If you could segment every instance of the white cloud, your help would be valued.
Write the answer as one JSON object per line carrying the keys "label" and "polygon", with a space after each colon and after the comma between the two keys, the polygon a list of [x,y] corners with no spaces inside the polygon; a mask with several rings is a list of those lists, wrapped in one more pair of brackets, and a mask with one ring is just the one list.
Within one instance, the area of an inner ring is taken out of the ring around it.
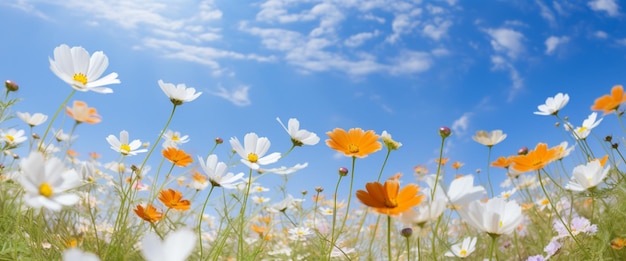
{"label": "white cloud", "polygon": [[545,53],[549,55],[553,53],[556,49],[559,46],[565,43],[569,42],[569,37],[563,36],[562,37],[550,36],[550,37],[546,39],[545,43],[546,47]]}
{"label": "white cloud", "polygon": [[524,47],[522,43],[524,35],[514,30],[505,28],[500,28],[498,29],[487,29],[486,32],[492,37],[491,44],[494,50],[498,52],[503,52],[507,54],[510,58],[515,59],[524,51]]}
{"label": "white cloud", "polygon": [[596,31],[594,34],[594,36],[601,39],[605,39],[608,38],[608,34],[606,32],[602,31]]}
{"label": "white cloud", "polygon": [[375,32],[365,32],[356,34],[351,36],[347,39],[344,41],[344,45],[348,46],[349,47],[357,47],[361,45],[366,41],[379,35],[381,33],[377,30],[373,31]]}
{"label": "white cloud", "polygon": [[448,28],[452,25],[452,21],[447,20],[434,24],[427,24],[423,29],[422,33],[428,37],[432,39],[437,41],[441,38],[447,34],[447,32]]}
{"label": "white cloud", "polygon": [[363,16],[363,19],[368,20],[372,20],[377,22],[381,24],[384,24],[386,20],[385,19],[385,18],[373,15],[374,14],[367,14]]}
{"label": "white cloud", "polygon": [[436,57],[440,57],[449,55],[450,53],[451,52],[447,49],[442,47],[438,48],[436,48],[432,50],[431,49],[431,54]]}
{"label": "white cloud", "polygon": [[386,40],[387,42],[394,43],[399,39],[401,35],[410,33],[418,24],[419,26],[420,21],[414,20],[407,14],[397,14],[394,19],[392,23],[392,28],[393,34],[387,37]]}
{"label": "white cloud", "polygon": [[553,13],[549,8],[549,7],[545,5],[542,1],[543,0],[535,0],[536,4],[540,7],[540,13],[543,18],[551,25],[549,26],[555,27],[556,25],[556,21],[555,17]]}
{"label": "white cloud", "polygon": [[614,17],[619,15],[619,5],[614,1],[616,0],[594,0],[588,2],[588,5],[592,10],[600,12],[602,11],[607,12],[608,15]]}
{"label": "white cloud", "polygon": [[626,38],[622,38],[624,39],[617,39],[616,41],[618,44],[626,46]]}
{"label": "white cloud", "polygon": [[389,71],[393,74],[408,74],[422,72],[427,70],[432,66],[432,61],[429,54],[424,52],[406,51],[400,55],[392,60],[394,61],[390,67],[389,65]]}
{"label": "white cloud", "polygon": [[513,64],[506,60],[506,58],[498,55],[493,55],[495,56],[491,56],[491,61],[493,64],[492,70],[508,71],[512,84],[511,88],[509,92],[508,100],[509,102],[513,100],[518,92],[523,88],[523,84],[524,80],[523,78]]}
{"label": "white cloud", "polygon": [[466,130],[468,129],[470,122],[470,116],[473,114],[470,112],[466,112],[459,118],[454,121],[451,128],[455,136],[456,136],[460,137],[464,135]]}
{"label": "white cloud", "polygon": [[250,86],[242,85],[239,86],[230,91],[218,84],[218,92],[210,92],[210,94],[223,98],[229,101],[235,105],[240,107],[247,106],[251,104],[248,93],[249,93]]}

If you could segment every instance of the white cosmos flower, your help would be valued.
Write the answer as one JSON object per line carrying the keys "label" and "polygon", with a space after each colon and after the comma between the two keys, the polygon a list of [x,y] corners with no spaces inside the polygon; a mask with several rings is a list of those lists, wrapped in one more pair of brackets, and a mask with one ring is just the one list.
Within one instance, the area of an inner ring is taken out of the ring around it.
{"label": "white cosmos flower", "polygon": [[384,144],[390,149],[392,150],[396,150],[400,148],[403,145],[400,142],[393,140],[391,134],[389,134],[386,130],[384,131],[383,131],[381,135],[381,139],[382,139]]}
{"label": "white cosmos flower", "polygon": [[453,257],[457,257],[464,258],[466,257],[475,251],[475,247],[477,239],[476,237],[466,237],[462,242],[451,246],[450,251],[446,252],[444,256]]}
{"label": "white cosmos flower", "polygon": [[151,232],[145,235],[142,241],[142,247],[141,251],[144,257],[148,261],[185,261],[194,249],[196,242],[196,234],[190,230],[185,228],[171,232],[165,237],[163,241],[155,234]]}
{"label": "white cosmos flower", "polygon": [[270,207],[270,209],[278,212],[283,212],[290,208],[298,208],[300,205],[304,200],[302,199],[296,199],[290,194],[288,194],[286,198],[279,202],[274,204]]}
{"label": "white cosmos flower", "polygon": [[583,121],[582,126],[583,127],[577,127],[574,131],[574,136],[576,139],[583,140],[591,133],[591,130],[599,125],[603,119],[602,118],[596,121],[597,117],[597,113],[593,111],[588,117],[588,118]]}
{"label": "white cosmos flower", "polygon": [[142,153],[147,151],[147,149],[139,149],[142,145],[140,140],[136,139],[129,143],[129,135],[127,131],[124,130],[120,132],[120,136],[119,140],[115,135],[109,135],[106,139],[111,146],[114,151],[119,152],[124,156],[133,155],[137,155],[138,153]]}
{"label": "white cosmos flower", "polygon": [[401,222],[408,225],[421,225],[427,222],[437,220],[440,215],[445,211],[446,207],[446,201],[442,199],[437,199],[434,201],[425,203],[425,204],[418,207],[417,210],[415,208],[411,208],[405,212],[401,213]]}
{"label": "white cosmos flower", "polygon": [[[471,174],[454,179],[451,183],[446,194],[439,185],[435,193],[435,200],[445,200],[449,205],[449,207],[456,209],[461,209],[468,205],[470,202],[482,199],[486,194],[485,188],[481,186],[474,186],[473,182],[474,178]],[[429,175],[426,181],[432,190],[434,183],[434,175]],[[431,193],[429,192],[425,194]]]}
{"label": "white cosmos flower", "polygon": [[6,143],[10,146],[15,146],[27,140],[27,138],[24,134],[24,130],[18,130],[11,128],[13,129],[5,130],[0,130],[0,140],[5,142]]}
{"label": "white cosmos flower", "polygon": [[559,93],[552,97],[548,97],[546,100],[545,104],[539,105],[538,108],[539,112],[534,112],[534,114],[539,115],[556,115],[560,109],[561,110],[568,102],[569,98],[568,94]]}
{"label": "white cosmos flower", "polygon": [[239,140],[235,137],[230,139],[230,144],[240,157],[242,157],[241,162],[249,167],[254,170],[258,170],[260,167],[260,165],[265,165],[269,164],[274,163],[280,159],[281,154],[276,152],[265,156],[271,144],[268,138],[264,137],[259,138],[256,133],[247,133],[244,138],[244,143],[245,147],[242,146]]}
{"label": "white cosmos flower", "polygon": [[32,116],[30,113],[24,112],[26,113],[20,112],[16,112],[17,116],[23,121],[32,127],[39,125],[43,123],[47,120],[48,116],[44,114],[40,113],[34,113]]}
{"label": "white cosmos flower", "polygon": [[53,157],[45,160],[43,155],[38,152],[34,152],[20,162],[20,167],[22,174],[18,177],[18,181],[23,187],[26,192],[24,196],[25,203],[34,208],[39,208],[43,207],[55,211],[61,210],[62,206],[67,206],[75,204],[80,198],[76,194],[66,193],[66,191],[74,188],[81,184],[80,178],[77,172],[73,169],[66,169],[61,160]]}
{"label": "white cosmos flower", "polygon": [[227,165],[223,162],[218,162],[217,155],[212,154],[207,157],[206,162],[201,158],[203,157],[198,157],[201,167],[205,174],[207,175],[210,182],[213,186],[217,186],[225,188],[230,189],[236,188],[238,184],[242,183],[242,177],[245,175],[242,173],[236,174],[230,173],[230,172],[226,174],[227,169]]}
{"label": "white cosmos flower", "polygon": [[603,169],[599,160],[596,159],[590,162],[585,165],[579,165],[574,168],[571,181],[569,181],[565,188],[574,191],[581,192],[590,189],[594,188],[600,184],[606,177],[610,169],[610,165]]}
{"label": "white cosmos flower", "polygon": [[171,130],[168,130],[163,136],[164,139],[164,143],[162,144],[163,148],[173,147],[174,148],[178,148],[178,145],[186,143],[189,141],[189,136],[187,135],[182,136],[180,132],[176,132]]}
{"label": "white cosmos flower", "polygon": [[572,145],[572,146],[568,148],[568,142],[566,141],[564,141],[557,146],[555,147],[559,150],[557,159],[560,160],[564,158],[570,154],[573,150],[575,146],[576,145]]}
{"label": "white cosmos flower", "polygon": [[475,141],[486,146],[491,147],[503,141],[507,136],[506,134],[503,134],[502,130],[496,130],[489,132],[483,131],[485,130],[481,130],[476,133],[476,135],[472,137],[474,141]]}
{"label": "white cosmos flower", "polygon": [[64,44],[55,48],[54,53],[54,60],[49,58],[50,64],[50,68],[54,74],[62,80],[69,84],[76,90],[85,92],[90,91],[101,93],[113,93],[112,89],[101,86],[120,83],[117,73],[111,73],[101,78],[100,77],[104,72],[108,66],[108,57],[101,51],[94,52],[92,56],[82,47],[70,47]]}
{"label": "white cosmos flower", "polygon": [[194,100],[200,96],[203,92],[196,92],[196,88],[187,88],[185,84],[179,84],[175,85],[171,83],[165,83],[161,80],[159,80],[158,83],[163,92],[169,97],[171,102],[176,105],[180,105],[185,102],[189,102]]}
{"label": "white cosmos flower", "polygon": [[302,164],[297,164],[292,167],[290,167],[282,166],[278,168],[266,169],[259,169],[264,173],[272,173],[282,175],[286,175],[294,173],[299,170],[306,168],[309,165],[306,162]]}
{"label": "white cosmos flower", "polygon": [[316,134],[309,131],[303,129],[299,129],[300,124],[298,120],[294,118],[290,118],[288,122],[288,127],[286,127],[278,117],[276,119],[287,132],[290,136],[294,146],[310,145],[314,145],[318,143],[320,139]]}
{"label": "white cosmos flower", "polygon": [[77,248],[72,248],[65,250],[63,253],[63,261],[100,261],[100,260],[96,255],[92,253],[84,252],[81,250]]}
{"label": "white cosmos flower", "polygon": [[479,200],[471,202],[466,209],[464,208],[458,211],[461,217],[469,224],[477,229],[492,235],[496,235],[511,234],[521,222],[523,219],[521,207],[516,201],[508,201],[500,197],[496,197],[488,200],[487,202],[482,202]]}

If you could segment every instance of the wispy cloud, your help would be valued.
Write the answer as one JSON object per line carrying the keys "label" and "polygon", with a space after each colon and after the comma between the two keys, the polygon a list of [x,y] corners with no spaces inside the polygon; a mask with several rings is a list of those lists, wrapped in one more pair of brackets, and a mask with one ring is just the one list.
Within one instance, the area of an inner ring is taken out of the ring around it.
{"label": "wispy cloud", "polygon": [[509,58],[515,59],[525,50],[524,46],[522,42],[524,39],[524,35],[521,33],[512,29],[504,28],[498,28],[496,29],[485,29],[486,33],[493,39],[490,42],[494,50],[498,52],[502,52],[506,54]]}
{"label": "wispy cloud", "polygon": [[225,99],[229,101],[235,105],[240,107],[247,106],[251,104],[251,102],[249,98],[249,94],[250,86],[242,85],[238,86],[231,90],[228,90],[221,85],[218,85],[218,92],[208,92],[211,94]]}
{"label": "wispy cloud", "polygon": [[542,2],[542,0],[536,0],[535,3],[539,6],[540,10],[540,14],[542,18],[543,18],[548,22],[550,26],[555,27],[556,27],[556,19],[554,14],[547,5]]}
{"label": "wispy cloud", "polygon": [[614,17],[619,16],[619,6],[616,2],[615,0],[594,0],[588,2],[588,6],[593,10],[599,12],[606,12],[609,16]]}
{"label": "wispy cloud", "polygon": [[556,49],[560,46],[568,42],[569,42],[569,37],[565,36],[560,37],[554,36],[550,36],[550,37],[546,39],[545,43],[546,47],[545,53],[549,55],[553,54]]}
{"label": "wispy cloud", "polygon": [[463,115],[454,121],[451,128],[455,136],[461,137],[464,136],[469,126],[470,122],[470,118],[473,114],[470,112],[465,112]]}

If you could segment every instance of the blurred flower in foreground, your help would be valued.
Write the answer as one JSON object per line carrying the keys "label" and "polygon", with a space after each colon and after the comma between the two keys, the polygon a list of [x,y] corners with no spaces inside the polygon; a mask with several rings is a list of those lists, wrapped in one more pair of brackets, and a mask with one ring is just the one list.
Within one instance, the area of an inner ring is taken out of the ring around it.
{"label": "blurred flower in foreground", "polygon": [[239,140],[235,137],[230,139],[230,144],[240,157],[242,157],[241,162],[249,167],[254,170],[258,170],[260,167],[260,165],[265,165],[269,164],[274,163],[280,159],[281,154],[277,152],[265,156],[271,144],[268,138],[264,137],[259,138],[256,133],[249,133],[245,135],[244,139],[245,149],[241,144]]}
{"label": "blurred flower in foreground", "polygon": [[393,140],[391,134],[389,134],[386,130],[382,132],[381,137],[385,146],[389,149],[391,150],[395,150],[399,149],[402,145],[400,142]]}
{"label": "blurred flower in foreground", "polygon": [[466,257],[475,251],[475,247],[477,239],[476,237],[466,237],[462,242],[451,246],[450,251],[446,252],[445,256],[451,257],[455,257],[464,258]]}
{"label": "blurred flower in foreground", "polygon": [[506,134],[503,134],[502,130],[496,130],[489,132],[483,131],[485,130],[481,130],[476,133],[476,135],[472,137],[474,141],[478,142],[479,143],[488,147],[491,147],[503,141],[507,136]]}
{"label": "blurred flower in foreground", "polygon": [[146,221],[153,223],[159,221],[162,217],[162,212],[159,212],[153,205],[149,204],[148,203],[145,207],[142,205],[137,205],[135,209],[133,209],[133,210],[137,215],[138,216]]}
{"label": "blurred flower in foreground", "polygon": [[591,110],[599,110],[604,111],[604,115],[616,112],[619,107],[622,103],[626,102],[626,95],[621,85],[615,85],[611,90],[611,95],[605,95],[599,98],[597,98],[591,108]]}
{"label": "blurred flower in foreground", "polygon": [[63,261],[98,261],[100,260],[96,255],[92,253],[84,252],[81,250],[77,248],[72,248],[65,250],[63,253]]}
{"label": "blurred flower in foreground", "polygon": [[78,123],[86,122],[84,123],[95,124],[101,122],[101,116],[98,114],[96,109],[92,107],[88,107],[87,103],[80,101],[73,101],[73,107],[66,107],[66,113]]}
{"label": "blurred flower in foreground", "polygon": [[580,165],[574,168],[572,178],[564,188],[574,191],[581,192],[587,190],[592,189],[599,185],[606,177],[610,169],[610,165],[603,169],[602,165],[600,160],[596,159],[597,160],[593,160],[585,165]]}
{"label": "blurred flower in foreground", "polygon": [[30,113],[24,112],[18,112],[16,113],[19,118],[30,126],[33,127],[39,125],[43,123],[47,120],[48,116],[41,113],[35,113],[31,115]]}
{"label": "blurred flower in foreground", "polygon": [[193,160],[190,155],[185,152],[184,150],[175,148],[173,147],[167,147],[169,148],[163,150],[162,153],[164,157],[170,161],[175,165],[181,167],[185,167],[188,165],[193,162]]}
{"label": "blurred flower in foreground", "polygon": [[158,83],[163,92],[169,97],[171,102],[175,105],[181,105],[185,102],[190,102],[194,100],[200,96],[202,92],[196,92],[195,88],[187,88],[185,84],[181,84],[175,85],[171,83],[165,83],[161,80],[159,80]]}
{"label": "blurred flower in foreground", "polygon": [[174,148],[178,148],[178,145],[186,143],[189,141],[189,136],[187,135],[182,136],[180,132],[176,132],[171,130],[168,130],[163,136],[164,140],[163,145],[162,143],[163,148],[173,147]]}
{"label": "blurred flower in foreground", "polygon": [[513,163],[511,166],[514,170],[521,172],[526,172],[540,170],[548,164],[557,159],[557,156],[559,156],[559,148],[552,148],[548,149],[547,144],[543,143],[539,143],[534,150],[530,151],[527,155],[522,155],[512,156],[511,159]]}
{"label": "blurred flower in foreground", "polygon": [[298,128],[300,124],[298,120],[294,118],[290,118],[288,122],[288,128],[283,124],[281,120],[277,117],[276,119],[290,136],[292,142],[294,146],[313,145],[317,144],[320,139],[316,134],[306,130]]}
{"label": "blurred flower in foreground", "polygon": [[34,152],[20,162],[20,167],[23,173],[19,176],[18,181],[24,188],[26,192],[24,199],[26,204],[34,208],[39,208],[43,207],[55,211],[60,211],[63,205],[67,206],[75,204],[80,198],[76,194],[64,193],[80,185],[81,181],[77,172],[73,169],[66,169],[61,160],[53,157],[45,160],[43,154]]}
{"label": "blurred flower in foreground", "polygon": [[347,133],[344,129],[336,128],[334,130],[326,133],[330,139],[326,140],[326,143],[330,148],[342,153],[346,156],[363,158],[381,149],[382,145],[378,140],[380,137],[372,130],[364,131],[360,128],[351,128]]}
{"label": "blurred flower in foreground", "polygon": [[172,209],[181,210],[188,210],[190,207],[190,202],[191,201],[182,199],[182,193],[179,191],[171,189],[166,189],[168,190],[162,190],[159,194],[159,200],[167,207]]}
{"label": "blurred flower in foreground", "polygon": [[466,222],[477,229],[485,232],[493,236],[497,236],[505,234],[511,234],[521,222],[523,217],[521,207],[514,201],[506,201],[505,199],[497,197],[490,199],[486,202],[476,201],[471,202],[468,207],[459,211],[459,213]]}
{"label": "blurred flower in foreground", "polygon": [[184,228],[171,232],[165,237],[163,241],[155,234],[151,232],[145,235],[142,241],[142,247],[141,251],[144,257],[148,261],[182,261],[186,260],[194,248],[196,243],[196,234],[190,230]]}
{"label": "blurred flower in foreground", "polygon": [[94,52],[92,56],[82,47],[70,47],[64,44],[54,48],[54,60],[49,57],[50,68],[54,74],[62,80],[69,84],[76,90],[85,92],[90,91],[101,93],[113,93],[112,89],[101,86],[120,83],[117,73],[111,73],[101,78],[100,77],[104,72],[108,66],[108,57],[101,51]]}
{"label": "blurred flower in foreground", "polygon": [[120,137],[119,139],[113,135],[109,135],[106,139],[111,146],[114,151],[119,152],[124,156],[133,155],[137,155],[138,153],[142,153],[147,151],[147,149],[139,149],[142,144],[140,140],[136,139],[129,143],[129,135],[127,131],[124,130],[120,132]]}
{"label": "blurred flower in foreground", "polygon": [[385,181],[384,185],[378,182],[370,182],[366,184],[366,191],[362,190],[358,190],[356,194],[357,198],[365,205],[373,208],[377,212],[383,214],[395,216],[420,203],[423,199],[425,195],[419,195],[419,186],[416,184],[409,184],[400,190],[400,182],[396,179],[393,179]]}
{"label": "blurred flower in foreground", "polygon": [[546,100],[545,104],[539,105],[538,108],[539,112],[534,112],[534,114],[539,115],[557,115],[560,110],[568,103],[569,99],[569,98],[568,94],[559,93],[552,97],[548,97]]}

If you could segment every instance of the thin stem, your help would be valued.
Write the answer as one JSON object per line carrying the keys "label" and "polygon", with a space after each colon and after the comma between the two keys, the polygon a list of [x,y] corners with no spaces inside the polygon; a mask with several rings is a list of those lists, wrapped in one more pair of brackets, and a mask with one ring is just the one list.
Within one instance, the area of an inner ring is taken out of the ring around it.
{"label": "thin stem", "polygon": [[494,196],[494,193],[490,177],[490,159],[492,152],[492,146],[488,146],[489,150],[488,151],[487,171],[487,176],[490,190],[491,198],[495,197]]}
{"label": "thin stem", "polygon": [[43,146],[44,143],[48,133],[51,128],[52,125],[56,119],[63,108],[64,108],[76,91],[74,88],[65,100],[64,100],[55,113],[51,119],[41,139],[40,143],[38,147],[39,150],[42,150]]}
{"label": "thin stem", "polygon": [[336,225],[337,209],[337,192],[338,194],[339,185],[343,177],[343,176],[340,175],[338,180],[336,186],[334,194],[333,214],[332,228],[331,231],[331,237],[329,253],[328,255],[329,259],[332,252],[332,248],[335,243],[335,229]]}
{"label": "thin stem", "polygon": [[392,260],[391,242],[391,216],[387,215],[387,244],[388,260]]}
{"label": "thin stem", "polygon": [[497,239],[498,236],[496,235],[491,235],[490,233],[490,235],[492,239],[490,249],[489,259],[490,261],[493,260],[494,250],[495,250],[495,246]]}
{"label": "thin stem", "polygon": [[439,159],[437,171],[434,185],[432,189],[431,196],[431,200],[435,199],[434,198],[435,192],[436,191],[439,178],[441,169],[441,165],[443,154],[443,150],[444,146],[445,138],[442,137],[442,139],[439,154]]}
{"label": "thin stem", "polygon": [[391,148],[388,148],[387,153],[386,155],[380,171],[377,179],[377,182],[380,182],[380,179],[382,175],[384,169],[388,160],[389,156],[391,152]]}
{"label": "thin stem", "polygon": [[204,202],[201,212],[199,213],[198,230],[198,236],[200,251],[200,258],[198,259],[202,259],[203,254],[202,235],[202,230],[201,228],[203,215],[205,211],[206,206],[211,195],[215,187],[216,186],[212,185],[210,190]]}
{"label": "thin stem", "polygon": [[333,238],[336,240],[332,243],[335,243],[337,239],[343,230],[345,226],[350,211],[350,207],[352,195],[354,179],[354,175],[355,171],[354,172],[355,167],[356,157],[354,156],[352,157],[351,176],[349,190],[345,214],[343,219],[342,224],[338,232],[337,238]]}
{"label": "thin stem", "polygon": [[239,216],[240,218],[240,227],[238,242],[238,249],[239,249],[238,253],[239,259],[237,260],[244,260],[243,257],[244,247],[243,236],[245,225],[245,213],[247,205],[248,198],[252,181],[252,169],[250,169],[249,172],[249,176],[243,200],[242,205]]}

